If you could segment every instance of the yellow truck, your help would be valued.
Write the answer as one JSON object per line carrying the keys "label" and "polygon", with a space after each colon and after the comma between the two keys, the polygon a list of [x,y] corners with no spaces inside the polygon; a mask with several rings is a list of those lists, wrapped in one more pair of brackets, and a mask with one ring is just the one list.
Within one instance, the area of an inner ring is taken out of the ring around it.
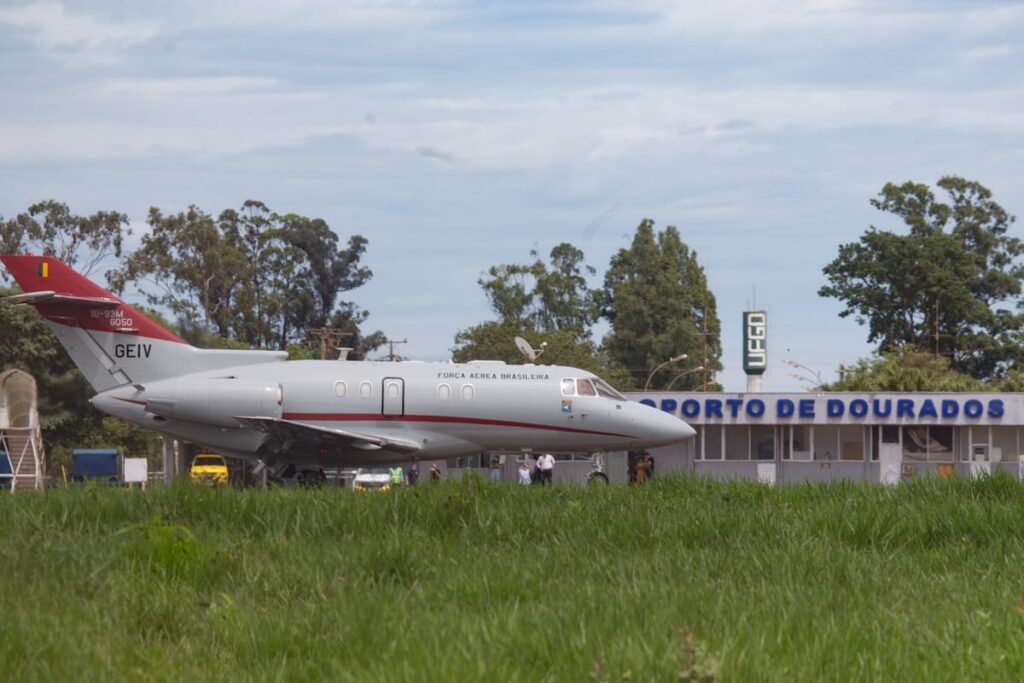
{"label": "yellow truck", "polygon": [[216,486],[226,486],[228,482],[228,468],[225,458],[218,454],[208,453],[196,454],[193,459],[190,470],[190,481],[194,484],[200,484]]}

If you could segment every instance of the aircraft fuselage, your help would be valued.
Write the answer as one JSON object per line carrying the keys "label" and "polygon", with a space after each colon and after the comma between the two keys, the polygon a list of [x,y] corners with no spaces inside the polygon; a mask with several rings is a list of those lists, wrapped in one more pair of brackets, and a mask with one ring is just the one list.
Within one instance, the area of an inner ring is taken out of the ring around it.
{"label": "aircraft fuselage", "polygon": [[485,362],[467,363],[291,361],[242,366],[159,381],[140,387],[129,385],[102,392],[91,400],[99,409],[141,425],[239,457],[256,457],[267,435],[237,422],[236,417],[255,414],[314,426],[327,430],[338,429],[415,443],[419,449],[413,452],[391,452],[387,449],[331,448],[315,441],[286,444],[281,454],[292,453],[287,459],[322,464],[365,464],[454,457],[485,451],[590,451],[644,448],[677,441],[694,433],[683,421],[639,403],[596,395],[580,395],[574,388],[578,379],[592,380],[593,374],[569,367]]}

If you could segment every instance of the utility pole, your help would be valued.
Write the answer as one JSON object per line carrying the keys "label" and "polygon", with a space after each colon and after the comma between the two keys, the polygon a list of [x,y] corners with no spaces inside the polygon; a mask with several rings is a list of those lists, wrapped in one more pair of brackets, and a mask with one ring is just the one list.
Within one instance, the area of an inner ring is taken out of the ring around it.
{"label": "utility pole", "polygon": [[388,361],[394,362],[400,358],[395,354],[394,349],[395,345],[408,343],[407,339],[395,340],[388,339],[384,341],[389,347]]}
{"label": "utility pole", "polygon": [[345,332],[338,328],[308,328],[307,333],[312,346],[318,344],[321,360],[329,360],[329,351],[337,347],[343,337],[353,336],[354,332]]}

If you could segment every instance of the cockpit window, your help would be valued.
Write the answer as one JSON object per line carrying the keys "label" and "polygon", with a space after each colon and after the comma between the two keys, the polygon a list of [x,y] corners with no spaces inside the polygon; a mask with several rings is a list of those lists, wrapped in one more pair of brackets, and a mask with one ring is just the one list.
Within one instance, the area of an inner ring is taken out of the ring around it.
{"label": "cockpit window", "polygon": [[598,395],[616,400],[625,401],[625,397],[604,381],[596,377],[592,380],[597,391]]}
{"label": "cockpit window", "polygon": [[561,391],[562,395],[567,396],[571,396],[575,395],[575,380],[571,378],[563,378],[561,381]]}
{"label": "cockpit window", "polygon": [[581,378],[576,380],[576,383],[578,394],[582,396],[592,396],[597,395],[593,385],[591,384],[590,380]]}

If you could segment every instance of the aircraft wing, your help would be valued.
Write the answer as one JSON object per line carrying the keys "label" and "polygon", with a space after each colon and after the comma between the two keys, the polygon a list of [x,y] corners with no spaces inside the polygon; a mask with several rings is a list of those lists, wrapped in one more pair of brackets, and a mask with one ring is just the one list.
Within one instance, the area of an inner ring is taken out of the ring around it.
{"label": "aircraft wing", "polygon": [[403,453],[413,453],[420,450],[420,446],[412,441],[390,437],[384,437],[345,430],[321,427],[297,421],[265,417],[254,417],[236,416],[235,419],[242,424],[250,426],[273,437],[282,443],[300,441],[320,443],[345,448],[351,448],[368,451],[381,450]]}

